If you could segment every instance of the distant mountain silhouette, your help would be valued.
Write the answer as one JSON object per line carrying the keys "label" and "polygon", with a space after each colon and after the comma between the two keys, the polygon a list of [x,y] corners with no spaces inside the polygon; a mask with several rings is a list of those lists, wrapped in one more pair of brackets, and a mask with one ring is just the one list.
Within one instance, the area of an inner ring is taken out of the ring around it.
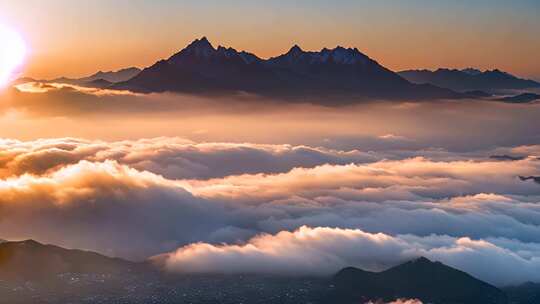
{"label": "distant mountain silhouette", "polygon": [[540,87],[540,83],[531,80],[521,79],[508,73],[496,69],[482,72],[476,69],[469,68],[464,70],[450,69],[439,69],[435,71],[425,70],[410,70],[399,72],[399,75],[413,83],[422,84],[429,84],[462,92],[478,90],[491,92],[490,91],[510,89],[523,89]]}
{"label": "distant mountain silhouette", "polygon": [[115,83],[108,81],[104,79],[97,79],[95,80],[89,81],[84,83],[84,85],[95,88],[102,88],[104,89],[109,87]]}
{"label": "distant mountain silhouette", "polygon": [[523,181],[527,181],[531,180],[539,184],[540,184],[540,176],[519,176],[520,180]]}
{"label": "distant mountain silhouette", "polygon": [[540,100],[540,96],[539,94],[531,93],[524,93],[513,96],[504,97],[497,100],[509,103],[528,103]]}
{"label": "distant mountain silhouette", "polygon": [[36,82],[40,81],[30,77],[22,77],[17,79],[10,83],[13,85],[17,85],[32,82]]}
{"label": "distant mountain silhouette", "polygon": [[186,93],[207,94],[245,92],[266,96],[313,97],[341,96],[389,99],[412,99],[457,98],[464,96],[451,90],[439,88],[431,85],[422,85],[412,84],[395,73],[385,68],[356,49],[337,47],[333,49],[324,49],[319,52],[308,52],[295,45],[286,54],[265,60],[250,53],[220,46],[215,49],[206,37],[195,41],[166,60],[162,60],[147,68],[130,80],[114,85],[114,88],[145,92],[163,92],[167,91]]}
{"label": "distant mountain silhouette", "polygon": [[490,158],[490,159],[502,161],[516,161],[525,159],[526,157],[521,156],[503,155],[492,155],[488,157]]}
{"label": "distant mountain silhouette", "polygon": [[77,80],[84,82],[89,82],[101,79],[112,83],[116,83],[129,80],[141,72],[141,69],[135,67],[131,67],[116,71],[112,71],[104,72],[100,71],[90,76],[79,79]]}
{"label": "distant mountain silhouette", "polygon": [[134,67],[130,67],[116,71],[112,71],[104,72],[100,71],[92,75],[86,77],[78,78],[72,78],[62,77],[53,79],[45,80],[37,80],[32,78],[26,77],[20,78],[15,81],[14,84],[17,84],[29,82],[57,83],[62,83],[88,87],[92,87],[103,88],[108,87],[115,83],[126,81],[132,78],[142,71],[138,68]]}
{"label": "distant mountain silhouette", "polygon": [[426,303],[434,303],[489,304],[507,303],[506,295],[500,290],[465,273],[438,262],[432,262],[425,258],[420,258],[378,273],[365,271],[355,268],[346,268],[337,273],[333,280],[335,288],[329,298],[328,303],[364,303],[370,300],[384,300],[389,301],[401,298],[414,298],[419,299]]}

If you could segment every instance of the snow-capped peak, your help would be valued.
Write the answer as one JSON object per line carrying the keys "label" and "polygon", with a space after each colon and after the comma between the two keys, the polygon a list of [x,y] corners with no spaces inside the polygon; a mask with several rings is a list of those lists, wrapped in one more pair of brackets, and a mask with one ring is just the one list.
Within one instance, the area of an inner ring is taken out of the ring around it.
{"label": "snow-capped peak", "polygon": [[319,53],[325,62],[331,59],[334,63],[343,64],[347,65],[361,63],[366,63],[368,58],[360,52],[355,48],[346,48],[339,46],[332,50],[324,49]]}
{"label": "snow-capped peak", "polygon": [[203,38],[193,41],[183,52],[189,53],[193,54],[198,57],[209,58],[214,52],[215,54],[216,50],[208,40],[205,36]]}
{"label": "snow-capped peak", "polygon": [[304,51],[297,45],[295,45],[284,55],[274,58],[274,60],[284,60],[289,63],[317,64],[326,63],[342,64],[346,65],[359,64],[364,64],[368,62],[369,58],[360,52],[355,48],[344,48],[339,46],[334,49],[329,49],[325,48],[318,52]]}

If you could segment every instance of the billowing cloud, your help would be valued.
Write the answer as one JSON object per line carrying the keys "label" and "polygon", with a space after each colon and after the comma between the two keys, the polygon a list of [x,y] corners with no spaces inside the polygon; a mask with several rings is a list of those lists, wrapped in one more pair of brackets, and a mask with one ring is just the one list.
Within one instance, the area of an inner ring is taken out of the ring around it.
{"label": "billowing cloud", "polygon": [[184,243],[205,239],[214,231],[226,225],[219,216],[223,214],[219,205],[193,197],[190,193],[159,176],[146,172],[141,172],[111,161],[100,163],[83,162],[62,169],[46,176],[38,177],[27,175],[0,181],[0,229],[6,238],[33,238],[70,247],[92,249],[109,254],[140,258]]}
{"label": "billowing cloud", "polygon": [[[304,226],[293,232],[283,231],[273,235],[263,234],[250,239],[247,243],[239,245],[213,245],[205,243],[197,243],[183,247],[172,253],[153,258],[165,266],[169,271],[188,273],[260,273],[298,275],[330,275],[347,266],[355,266],[366,270],[379,271],[416,257],[423,256],[439,261],[465,271],[479,278],[498,285],[505,285],[525,280],[540,281],[540,259],[538,255],[532,257],[526,248],[530,246],[516,241],[505,240],[499,243],[482,240],[433,235],[426,237],[421,237],[406,235],[390,236],[382,233],[372,234],[357,229],[311,228]],[[540,253],[537,246],[535,254]]]}
{"label": "billowing cloud", "polygon": [[93,141],[71,138],[45,139],[25,142],[13,140],[0,140],[0,177],[16,176],[26,173],[38,175],[53,171],[67,165],[74,164],[82,160],[97,161],[114,160],[140,170],[147,170],[164,176],[171,179],[196,179],[221,177],[238,174],[265,172],[269,173],[286,172],[296,167],[312,167],[323,164],[341,164],[370,162],[380,159],[372,153],[361,152],[357,150],[343,151],[305,146],[221,143],[196,143],[182,138],[159,138],[111,142]]}
{"label": "billowing cloud", "polygon": [[[381,269],[417,255],[424,255],[470,272],[491,282],[503,283],[537,279],[532,272],[538,270],[536,262],[540,255],[540,186],[532,180],[519,178],[540,175],[540,162],[533,147],[504,148],[504,152],[521,153],[522,158],[514,161],[500,161],[483,154],[475,155],[446,152],[442,158],[408,157],[386,160],[361,151],[343,151],[305,146],[211,143],[199,143],[177,138],[165,138],[114,142],[92,141],[69,138],[31,141],[2,140],[0,152],[0,238],[9,239],[31,238],[68,247],[94,250],[108,254],[138,259],[178,249],[210,256],[214,262],[244,269],[261,264],[259,259],[268,260],[268,269],[287,269],[290,263],[298,265],[297,271],[327,273],[339,266],[356,265],[371,269]],[[323,242],[307,243],[297,240],[297,229],[305,226],[334,228],[303,228],[309,236],[324,232]],[[309,252],[313,248],[313,261],[298,262],[293,252]],[[487,267],[483,260],[510,266],[504,268]],[[291,256],[271,255],[272,248],[278,248]],[[349,254],[347,250],[357,251],[358,246],[371,249],[362,253]],[[311,269],[309,262],[330,265]],[[380,236],[386,241],[366,242]],[[238,256],[244,263],[233,263]]]}
{"label": "billowing cloud", "polygon": [[[402,190],[401,197],[407,200],[415,196],[433,199],[447,198],[460,195],[471,195],[481,193],[494,193],[520,195],[538,194],[538,188],[531,183],[525,183],[517,177],[540,171],[540,162],[535,159],[529,159],[515,162],[481,161],[453,161],[449,162],[433,161],[420,157],[395,161],[381,161],[368,164],[324,165],[313,168],[298,168],[282,174],[268,175],[264,174],[231,176],[220,179],[188,182],[193,191],[202,196],[227,198],[237,200],[241,199],[248,200],[252,197],[256,199],[276,199],[285,197],[290,193],[305,193],[304,197],[319,197],[330,193],[345,199],[348,195],[339,195],[354,192],[355,199],[380,200],[397,199],[395,190]],[[388,190],[380,193],[381,189]]]}

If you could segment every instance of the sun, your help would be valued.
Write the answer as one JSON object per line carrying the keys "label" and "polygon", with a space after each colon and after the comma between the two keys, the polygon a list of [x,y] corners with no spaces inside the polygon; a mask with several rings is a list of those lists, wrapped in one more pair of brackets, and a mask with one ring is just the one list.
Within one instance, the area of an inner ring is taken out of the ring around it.
{"label": "sun", "polygon": [[0,87],[7,85],[16,75],[17,70],[22,66],[26,55],[26,46],[21,36],[15,31],[0,24]]}

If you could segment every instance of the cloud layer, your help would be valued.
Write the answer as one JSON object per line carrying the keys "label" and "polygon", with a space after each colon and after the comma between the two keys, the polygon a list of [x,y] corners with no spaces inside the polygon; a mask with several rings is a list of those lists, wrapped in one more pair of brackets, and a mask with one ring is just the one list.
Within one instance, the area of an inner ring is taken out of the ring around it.
{"label": "cloud layer", "polygon": [[286,172],[297,167],[312,167],[323,164],[366,163],[381,159],[373,153],[362,152],[357,150],[344,151],[304,146],[252,144],[246,143],[199,143],[179,138],[159,138],[111,142],[85,140],[73,138],[61,138],[59,139],[44,139],[26,142],[11,140],[0,140],[0,177],[17,176],[26,173],[39,175],[51,172],[70,164],[75,164],[82,160],[97,162],[113,160],[136,169],[150,171],[172,179],[206,179],[238,174],[266,172],[271,173]]}
{"label": "cloud layer", "polygon": [[[539,127],[540,104],[506,104],[485,100],[441,101],[427,102],[365,102],[351,101],[352,106],[324,107],[313,104],[308,99],[301,103],[284,100],[270,100],[251,95],[219,96],[196,96],[173,94],[134,94],[129,92],[80,87],[62,84],[25,83],[6,92],[0,92],[0,126],[7,129],[3,134],[18,138],[77,136],[96,138],[119,139],[164,136],[186,136],[202,141],[276,143],[287,143],[295,145],[326,146],[333,149],[370,151],[399,150],[435,150],[442,148],[453,151],[478,151],[495,147],[540,144],[540,139],[536,131]],[[17,114],[17,119],[8,119]]]}
{"label": "cloud layer", "polygon": [[32,238],[69,247],[96,250],[103,253],[138,259],[171,251],[166,263],[175,271],[272,272],[306,274],[329,274],[345,266],[356,266],[373,270],[379,270],[420,255],[443,262],[498,285],[540,280],[540,185],[533,180],[522,180],[519,176],[539,176],[538,146],[497,148],[489,152],[522,156],[518,160],[504,161],[490,158],[485,154],[442,152],[431,157],[409,157],[409,153],[377,154],[356,151],[344,151],[304,146],[208,143],[197,143],[177,138],[159,138],[146,140],[109,142],[74,139],[56,139],[29,141],[1,140],[0,145],[0,224],[1,238],[10,239]]}

